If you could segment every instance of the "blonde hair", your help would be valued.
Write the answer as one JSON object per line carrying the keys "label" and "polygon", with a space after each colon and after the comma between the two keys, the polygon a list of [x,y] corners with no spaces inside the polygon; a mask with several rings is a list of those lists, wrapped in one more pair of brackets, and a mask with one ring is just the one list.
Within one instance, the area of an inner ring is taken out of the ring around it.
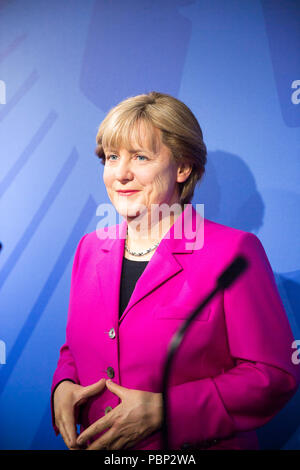
{"label": "blonde hair", "polygon": [[[175,162],[179,164],[186,163],[192,166],[192,171],[185,182],[179,184],[180,201],[182,205],[191,202],[196,184],[203,176],[205,169],[207,151],[204,142],[201,128],[193,113],[184,103],[170,95],[153,91],[147,94],[143,94],[128,98],[121,102],[110,110],[100,125],[96,138],[97,146],[95,152],[105,165],[105,156],[104,149],[131,148],[132,142],[137,142],[140,146],[146,145],[152,152],[156,153],[160,143],[157,128],[160,132],[161,140],[171,151]],[[147,130],[146,142],[141,139],[141,124],[145,124]]]}

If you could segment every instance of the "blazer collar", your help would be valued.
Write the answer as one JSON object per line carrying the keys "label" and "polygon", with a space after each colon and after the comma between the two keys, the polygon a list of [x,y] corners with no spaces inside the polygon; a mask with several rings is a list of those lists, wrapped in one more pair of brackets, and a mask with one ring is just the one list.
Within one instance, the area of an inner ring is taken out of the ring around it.
{"label": "blazer collar", "polygon": [[127,222],[125,218],[121,224],[106,228],[106,238],[101,241],[100,250],[96,267],[102,298],[104,303],[103,307],[116,327],[118,321],[122,321],[132,307],[169,279],[183,270],[183,268],[179,261],[174,255],[178,253],[185,255],[193,253],[194,249],[201,249],[204,241],[204,220],[200,213],[197,212],[191,204],[187,204],[182,212],[161,241],[155,252],[141,276],[138,280],[129,302],[120,319],[119,318],[119,304],[120,284],[127,229]]}

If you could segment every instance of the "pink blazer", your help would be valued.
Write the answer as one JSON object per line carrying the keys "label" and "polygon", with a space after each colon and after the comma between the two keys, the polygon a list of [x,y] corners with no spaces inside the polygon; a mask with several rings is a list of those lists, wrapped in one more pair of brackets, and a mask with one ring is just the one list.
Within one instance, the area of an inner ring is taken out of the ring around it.
{"label": "pink blazer", "polygon": [[[300,381],[300,367],[292,363],[292,344],[294,340],[267,256],[261,243],[254,234],[231,228],[202,218],[189,203],[162,240],[137,283],[126,309],[119,320],[119,289],[127,223],[125,219],[121,224],[87,234],[79,242],[73,264],[65,344],[61,347],[60,354],[51,389],[51,396],[57,384],[65,378],[86,387],[103,377],[108,378],[108,370],[114,373],[113,381],[128,388],[161,393],[161,380],[168,344],[181,323],[201,302],[214,287],[218,276],[237,254],[243,254],[249,260],[249,267],[235,283],[223,293],[219,293],[199,315],[187,334],[176,357],[171,374],[169,394],[170,415],[170,448],[177,449],[188,443],[200,448],[221,449],[257,449],[258,445],[255,429],[267,423],[287,402],[295,393]],[[80,410],[81,431],[104,415],[106,407],[115,407],[121,401],[106,388],[102,393],[90,399]],[[157,431],[133,448],[148,450],[161,449],[161,432]],[[204,244],[200,247],[198,235],[190,242],[196,222],[204,234]],[[179,239],[176,230],[181,225],[185,228]],[[58,434],[55,424],[51,405],[54,430]]]}

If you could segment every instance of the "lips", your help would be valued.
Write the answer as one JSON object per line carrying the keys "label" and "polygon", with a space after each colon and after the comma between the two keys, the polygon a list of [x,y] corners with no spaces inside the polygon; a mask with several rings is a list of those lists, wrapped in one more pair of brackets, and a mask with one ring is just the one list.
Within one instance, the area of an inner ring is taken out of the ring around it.
{"label": "lips", "polygon": [[122,194],[129,193],[138,193],[139,191],[139,189],[126,189],[125,191],[125,189],[121,191],[116,191],[119,193],[124,193]]}
{"label": "lips", "polygon": [[118,191],[117,190],[118,194],[123,195],[129,195],[134,194],[140,191],[138,190],[125,190],[127,191],[121,190],[123,191]]}

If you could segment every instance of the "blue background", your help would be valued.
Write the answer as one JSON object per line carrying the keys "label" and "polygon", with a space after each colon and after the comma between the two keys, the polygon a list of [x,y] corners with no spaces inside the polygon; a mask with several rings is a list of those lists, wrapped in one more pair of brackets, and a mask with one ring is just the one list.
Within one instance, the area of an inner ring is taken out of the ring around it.
{"label": "blue background", "polygon": [[[6,83],[6,103],[0,105],[0,199],[2,251],[0,255],[0,338],[6,345],[6,363],[0,366],[0,449],[65,449],[61,436],[55,437],[51,426],[49,394],[60,346],[64,343],[72,261],[76,247],[82,235],[95,229],[99,219],[96,215],[97,204],[109,202],[102,179],[103,166],[94,154],[96,130],[109,108],[128,96],[154,90],[170,93],[190,106],[200,123],[208,149],[207,172],[193,199],[193,203],[205,203],[205,217],[220,223],[255,233],[261,240],[271,263],[295,338],[300,340],[300,253],[299,249],[300,163],[300,104],[292,102],[292,81],[300,79],[300,3],[294,0],[87,0],[1,0],[0,5],[0,79]],[[262,448],[300,449],[300,390],[281,412],[258,432]]]}

